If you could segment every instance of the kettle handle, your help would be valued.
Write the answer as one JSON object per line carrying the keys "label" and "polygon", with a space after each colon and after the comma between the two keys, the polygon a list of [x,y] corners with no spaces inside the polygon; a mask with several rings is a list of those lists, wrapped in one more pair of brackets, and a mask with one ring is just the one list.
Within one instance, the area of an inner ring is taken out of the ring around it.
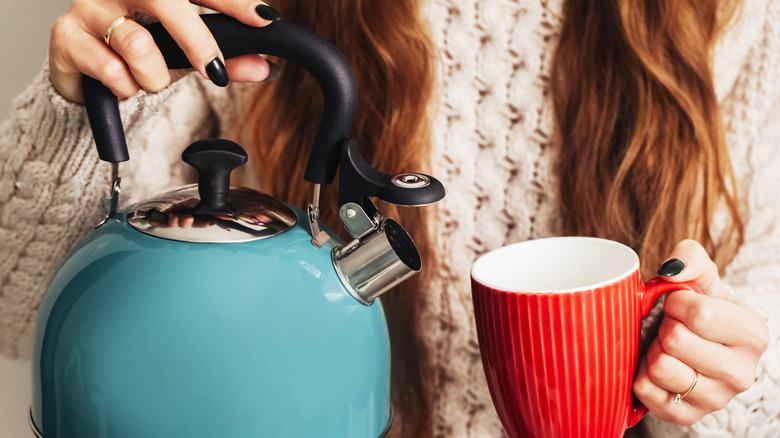
{"label": "kettle handle", "polygon": [[[223,14],[203,14],[202,19],[213,35],[226,58],[259,53],[281,57],[298,64],[312,75],[320,86],[323,96],[323,112],[304,176],[307,181],[317,184],[325,184],[333,181],[339,163],[343,141],[349,137],[357,109],[357,87],[354,75],[347,60],[336,47],[318,35],[298,25],[282,20],[277,21],[260,28],[249,26]],[[117,99],[110,90],[97,80],[84,75],[83,85],[85,104],[98,151],[101,160],[115,163],[129,160],[124,132],[119,114]],[[182,69],[191,67],[187,57],[160,23],[154,23],[147,26],[170,69]]]}

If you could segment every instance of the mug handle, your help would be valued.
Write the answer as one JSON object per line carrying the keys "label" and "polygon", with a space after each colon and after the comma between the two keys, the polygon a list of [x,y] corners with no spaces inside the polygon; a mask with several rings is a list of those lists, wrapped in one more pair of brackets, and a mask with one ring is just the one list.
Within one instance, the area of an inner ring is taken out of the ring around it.
{"label": "mug handle", "polygon": [[[669,282],[660,277],[655,277],[644,283],[640,293],[640,300],[639,305],[642,319],[647,317],[650,313],[656,300],[665,293],[677,290],[689,290],[696,293],[702,294],[703,292],[695,282],[691,281],[676,283]],[[635,426],[648,412],[648,408],[646,407],[634,397],[632,397],[632,406],[628,413],[627,424],[628,428]]]}

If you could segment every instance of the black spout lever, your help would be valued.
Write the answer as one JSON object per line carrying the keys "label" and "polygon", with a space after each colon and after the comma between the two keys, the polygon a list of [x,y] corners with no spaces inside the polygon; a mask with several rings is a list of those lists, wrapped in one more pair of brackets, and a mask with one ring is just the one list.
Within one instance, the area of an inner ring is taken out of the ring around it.
{"label": "black spout lever", "polygon": [[373,168],[361,155],[354,141],[346,139],[342,146],[339,183],[339,206],[351,202],[359,204],[370,217],[375,209],[368,197],[377,197],[387,203],[404,206],[421,206],[434,203],[442,199],[446,195],[442,183],[432,176],[418,173],[404,173],[396,175],[386,174]]}

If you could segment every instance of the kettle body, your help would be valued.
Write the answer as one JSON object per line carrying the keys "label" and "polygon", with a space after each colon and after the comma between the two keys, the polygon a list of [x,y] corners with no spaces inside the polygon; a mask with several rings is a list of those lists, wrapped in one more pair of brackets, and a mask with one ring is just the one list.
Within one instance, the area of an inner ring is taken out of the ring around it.
{"label": "kettle body", "polygon": [[[279,56],[300,65],[317,80],[323,95],[323,112],[303,179],[313,184],[313,199],[306,212],[250,189],[230,186],[230,171],[247,161],[247,154],[238,144],[222,139],[198,140],[184,151],[181,158],[199,172],[198,184],[171,190],[117,212],[120,189],[119,163],[129,159],[116,96],[98,81],[84,76],[85,105],[100,159],[113,164],[108,218],[78,244],[52,281],[39,308],[32,362],[33,394],[29,420],[35,435],[44,438],[261,437],[307,437],[370,438],[386,436],[393,421],[390,400],[390,343],[383,309],[378,297],[421,269],[421,259],[412,239],[396,221],[383,217],[370,198],[408,207],[433,203],[445,196],[442,184],[431,176],[413,173],[389,175],[372,168],[349,137],[357,107],[357,85],[349,64],[336,47],[309,31],[282,19],[262,28],[253,28],[221,14],[201,16],[228,58],[256,52]],[[339,217],[354,240],[345,243],[318,222],[320,186],[333,181],[339,171]],[[159,22],[147,26],[170,68],[190,68],[187,58]]]}
{"label": "kettle body", "polygon": [[360,303],[346,290],[332,266],[332,254],[336,239],[315,250],[304,212],[294,208],[299,220],[291,229],[270,239],[216,244],[180,242],[148,236],[128,225],[125,212],[118,212],[77,246],[53,281],[41,304],[34,348],[32,424],[38,436],[92,438],[264,436],[273,437],[383,437],[391,425],[390,386],[390,343],[381,301],[377,300],[370,307]]}

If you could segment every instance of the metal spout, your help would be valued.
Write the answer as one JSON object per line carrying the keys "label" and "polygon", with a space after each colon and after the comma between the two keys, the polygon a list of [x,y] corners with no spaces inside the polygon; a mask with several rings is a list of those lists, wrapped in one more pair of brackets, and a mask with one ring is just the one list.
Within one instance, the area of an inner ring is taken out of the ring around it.
{"label": "metal spout", "polygon": [[421,258],[414,242],[401,225],[391,219],[383,219],[377,228],[360,238],[342,247],[335,248],[332,253],[333,264],[343,284],[356,300],[366,305],[371,305],[375,298],[421,270]]}

